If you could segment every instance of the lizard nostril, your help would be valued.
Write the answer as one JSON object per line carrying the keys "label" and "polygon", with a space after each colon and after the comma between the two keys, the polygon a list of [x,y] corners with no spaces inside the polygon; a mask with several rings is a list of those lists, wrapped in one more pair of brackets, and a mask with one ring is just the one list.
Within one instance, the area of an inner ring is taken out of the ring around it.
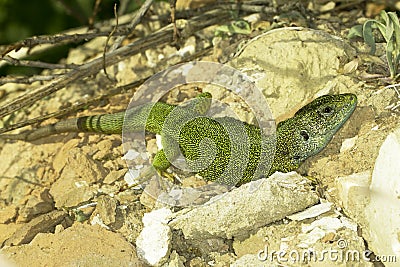
{"label": "lizard nostril", "polygon": [[296,155],[297,156],[293,156],[293,160],[298,161],[300,158],[300,156]]}

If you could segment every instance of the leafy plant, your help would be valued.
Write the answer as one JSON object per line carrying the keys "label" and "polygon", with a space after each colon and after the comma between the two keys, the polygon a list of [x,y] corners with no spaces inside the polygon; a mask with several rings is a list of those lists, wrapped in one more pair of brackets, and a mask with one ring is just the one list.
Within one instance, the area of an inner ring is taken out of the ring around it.
{"label": "leafy plant", "polygon": [[372,31],[377,28],[384,38],[386,43],[386,55],[391,77],[393,79],[397,78],[398,74],[397,73],[399,67],[400,55],[400,26],[399,19],[395,12],[390,12],[386,13],[383,9],[380,14],[381,19],[379,20],[372,19],[368,20],[362,25],[358,25],[350,29],[348,37],[350,38],[355,36],[359,36],[364,38],[365,43],[371,47],[370,53],[375,54],[376,49],[376,45],[374,36]]}
{"label": "leafy plant", "polygon": [[226,35],[230,36],[234,34],[242,34],[247,35],[251,33],[251,29],[250,25],[247,21],[243,20],[236,20],[227,25],[224,25],[217,28],[215,32],[215,36],[222,36]]}

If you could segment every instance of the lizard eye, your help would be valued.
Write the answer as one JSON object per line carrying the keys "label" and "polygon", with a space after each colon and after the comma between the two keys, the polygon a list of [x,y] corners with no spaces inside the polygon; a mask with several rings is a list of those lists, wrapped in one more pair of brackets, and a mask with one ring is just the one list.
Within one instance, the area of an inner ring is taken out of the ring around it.
{"label": "lizard eye", "polygon": [[323,108],[322,111],[322,115],[328,115],[332,114],[332,113],[334,110],[335,109],[330,106],[327,106]]}
{"label": "lizard eye", "polygon": [[305,130],[301,130],[300,133],[300,134],[306,142],[307,141],[309,140],[309,136],[307,132]]}

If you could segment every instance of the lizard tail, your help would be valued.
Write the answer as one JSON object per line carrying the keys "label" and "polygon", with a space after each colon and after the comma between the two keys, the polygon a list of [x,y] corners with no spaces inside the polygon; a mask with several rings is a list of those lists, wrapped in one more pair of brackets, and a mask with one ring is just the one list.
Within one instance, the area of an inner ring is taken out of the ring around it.
{"label": "lizard tail", "polygon": [[34,130],[30,130],[17,134],[4,134],[0,135],[0,139],[20,140],[27,141],[33,141],[42,138],[57,134],[68,132],[92,132],[110,134],[121,134],[124,116],[124,111],[119,113],[89,116],[71,119],[44,126]]}
{"label": "lizard tail", "polygon": [[91,132],[109,134],[122,134],[122,129],[124,120],[125,112],[120,112],[113,114],[106,114],[90,116],[82,117],[76,119],[76,127],[79,132]]}
{"label": "lizard tail", "polygon": [[65,121],[61,121],[57,123],[44,126],[34,130],[30,130],[17,134],[4,134],[0,135],[1,140],[2,139],[19,140],[28,141],[32,141],[55,134],[65,132],[77,132],[77,123],[78,119],[74,117],[74,119],[67,120]]}

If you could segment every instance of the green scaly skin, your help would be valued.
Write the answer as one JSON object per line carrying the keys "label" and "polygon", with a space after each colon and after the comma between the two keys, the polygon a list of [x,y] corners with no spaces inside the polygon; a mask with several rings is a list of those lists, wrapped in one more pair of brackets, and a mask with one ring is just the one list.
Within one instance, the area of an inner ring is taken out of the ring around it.
{"label": "green scaly skin", "polygon": [[[161,135],[163,147],[156,155],[153,161],[153,165],[158,171],[163,171],[172,165],[169,160],[173,161],[181,150],[191,171],[199,173],[204,179],[232,185],[237,185],[268,176],[277,171],[286,172],[296,170],[305,160],[321,151],[330,141],[334,135],[348,119],[355,109],[357,102],[356,96],[352,94],[329,95],[321,96],[299,110],[293,117],[279,123],[277,127],[276,140],[269,136],[264,136],[258,127],[229,117],[211,118],[203,116],[209,107],[211,94],[203,92],[186,108],[177,108],[172,105],[161,103],[143,105],[121,113],[90,116],[64,121],[35,130],[15,135],[2,135],[3,138],[31,141],[54,134],[65,132],[92,132],[110,134],[120,134],[124,131],[138,131],[143,130],[144,124],[147,131]],[[125,125],[123,125],[125,115]]]}

